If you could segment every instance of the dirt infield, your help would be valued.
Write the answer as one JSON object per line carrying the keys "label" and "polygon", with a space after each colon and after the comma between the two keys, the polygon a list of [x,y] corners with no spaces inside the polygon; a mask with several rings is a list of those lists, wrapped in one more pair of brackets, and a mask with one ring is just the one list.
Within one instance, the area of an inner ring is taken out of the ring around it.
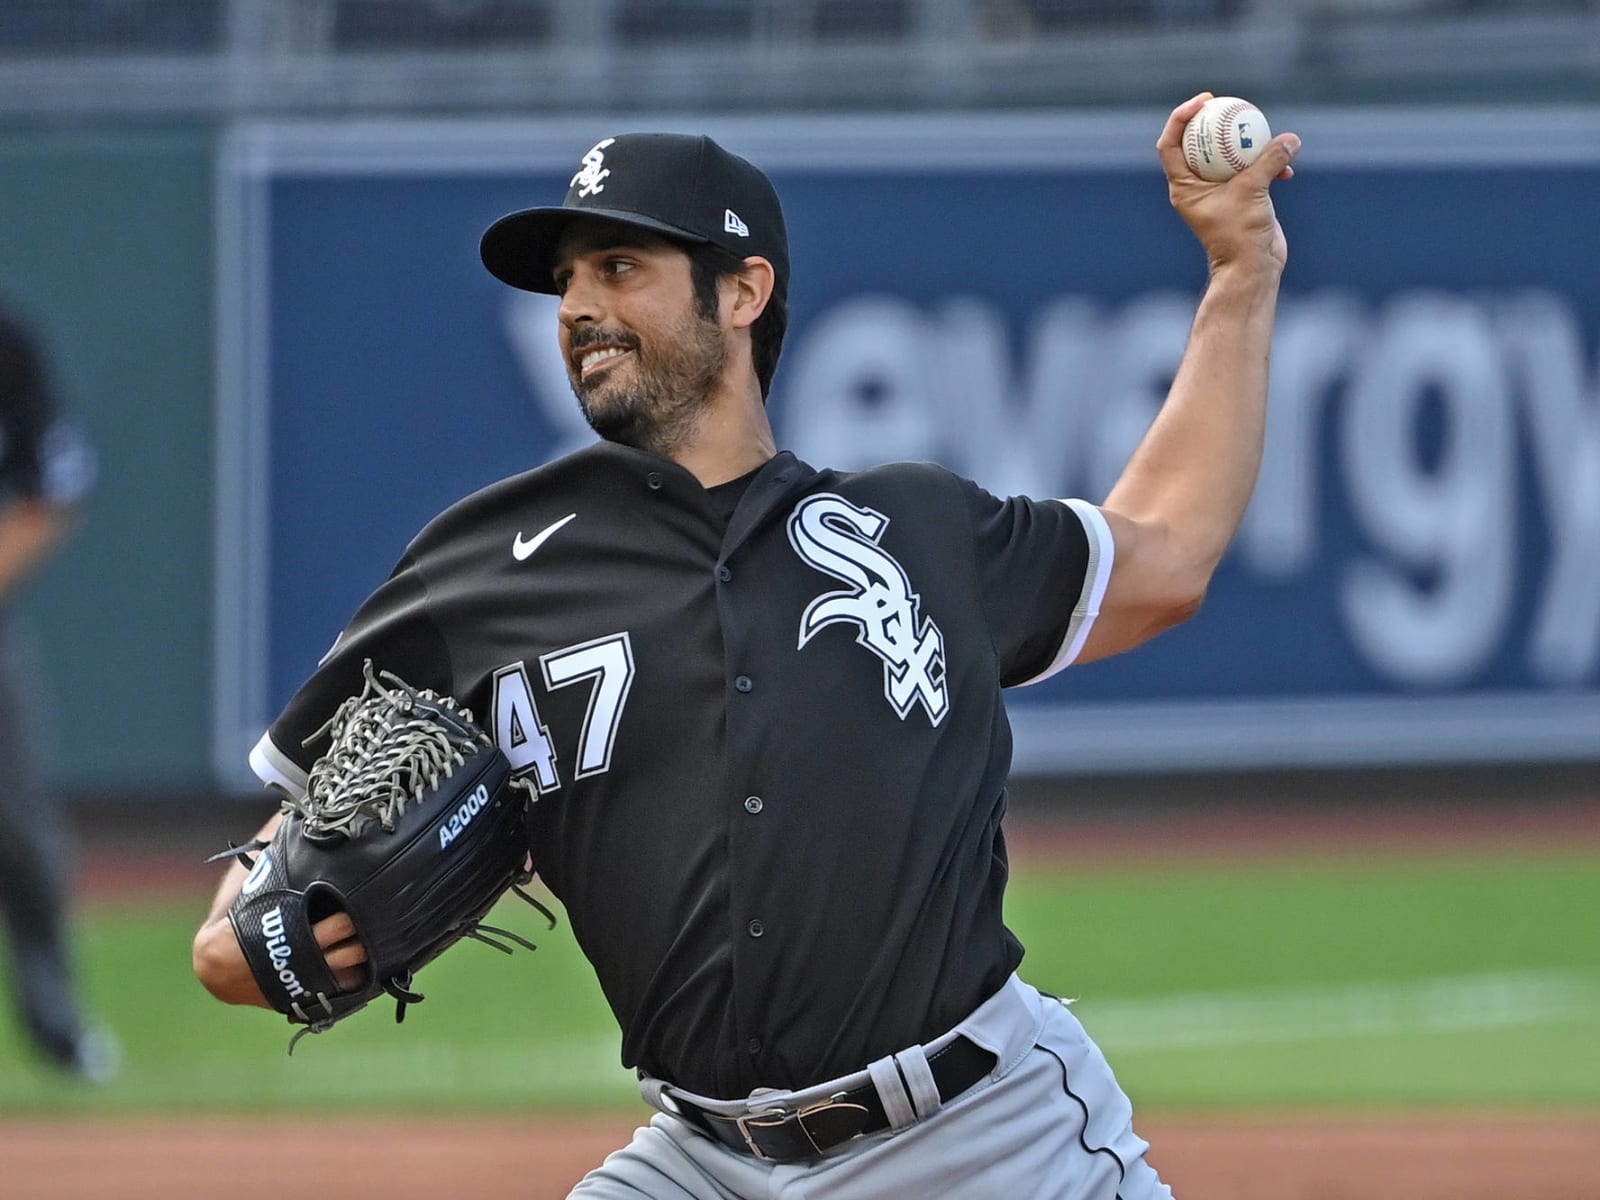
{"label": "dirt infield", "polygon": [[[611,1149],[628,1140],[629,1125],[616,1119],[587,1121],[351,1121],[336,1125],[276,1122],[10,1122],[0,1127],[0,1194],[11,1200],[279,1200],[298,1195],[395,1200],[493,1197],[497,1200],[555,1200]],[[1365,1200],[1393,1196],[1416,1200],[1579,1200],[1600,1196],[1600,1118],[1507,1119],[1290,1120],[1236,1122],[1181,1119],[1146,1121],[1144,1131],[1155,1147],[1151,1158],[1182,1200]],[[948,1200],[995,1200],[954,1194]]]}

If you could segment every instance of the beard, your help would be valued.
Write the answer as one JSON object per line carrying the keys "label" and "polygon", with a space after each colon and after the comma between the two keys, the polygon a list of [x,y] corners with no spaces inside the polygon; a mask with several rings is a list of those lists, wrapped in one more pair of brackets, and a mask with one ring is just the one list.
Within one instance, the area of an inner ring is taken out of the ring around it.
{"label": "beard", "polygon": [[569,362],[569,380],[585,419],[600,437],[666,457],[690,439],[708,408],[727,359],[726,338],[717,322],[692,312],[685,319],[646,342],[635,335],[618,330],[592,329],[574,335],[569,348],[574,357],[586,346],[607,343],[629,348],[628,360],[604,369],[596,379],[583,381]]}

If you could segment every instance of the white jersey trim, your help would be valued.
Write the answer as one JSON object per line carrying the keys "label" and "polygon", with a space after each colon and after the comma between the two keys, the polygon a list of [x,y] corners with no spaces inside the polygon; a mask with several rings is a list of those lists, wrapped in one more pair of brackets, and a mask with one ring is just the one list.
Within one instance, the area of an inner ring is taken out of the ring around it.
{"label": "white jersey trim", "polygon": [[277,784],[298,799],[305,796],[308,783],[308,774],[284,754],[272,741],[269,733],[264,733],[250,753],[249,758],[250,767],[265,785]]}
{"label": "white jersey trim", "polygon": [[1064,504],[1077,515],[1083,526],[1088,544],[1088,555],[1083,584],[1056,656],[1045,670],[1016,686],[1027,686],[1046,680],[1072,664],[1078,657],[1100,612],[1100,607],[1114,566],[1114,540],[1109,526],[1098,508],[1080,499],[1063,499],[1055,502]]}

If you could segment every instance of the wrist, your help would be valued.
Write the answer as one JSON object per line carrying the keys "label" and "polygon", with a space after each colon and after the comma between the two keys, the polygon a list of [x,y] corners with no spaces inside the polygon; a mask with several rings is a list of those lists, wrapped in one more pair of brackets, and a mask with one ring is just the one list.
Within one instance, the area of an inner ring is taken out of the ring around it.
{"label": "wrist", "polygon": [[192,950],[194,973],[202,985],[216,998],[230,1004],[243,1004],[270,1007],[256,982],[237,940],[230,920],[225,916],[204,924],[194,938]]}
{"label": "wrist", "polygon": [[1209,263],[1211,286],[1276,287],[1281,278],[1285,264],[1269,253],[1263,252],[1235,256],[1222,259],[1212,258]]}
{"label": "wrist", "polygon": [[1270,259],[1262,260],[1231,260],[1213,267],[1202,301],[1204,307],[1213,311],[1219,310],[1243,316],[1275,308],[1279,294],[1282,266]]}
{"label": "wrist", "polygon": [[1227,258],[1211,258],[1211,283],[1233,283],[1245,286],[1275,285],[1283,276],[1283,263],[1265,250],[1242,254],[1233,254]]}

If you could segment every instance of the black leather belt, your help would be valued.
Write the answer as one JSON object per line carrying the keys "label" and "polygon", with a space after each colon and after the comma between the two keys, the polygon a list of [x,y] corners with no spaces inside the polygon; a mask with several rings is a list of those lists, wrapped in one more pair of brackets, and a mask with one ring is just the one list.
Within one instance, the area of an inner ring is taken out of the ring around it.
{"label": "black leather belt", "polygon": [[[860,1087],[839,1093],[795,1112],[776,1109],[735,1118],[712,1113],[675,1095],[671,1098],[682,1113],[723,1144],[760,1159],[782,1162],[814,1158],[851,1138],[888,1128],[890,1123],[876,1088],[870,1081]],[[947,1102],[969,1089],[994,1068],[996,1056],[960,1036],[927,1058],[941,1101]]]}

